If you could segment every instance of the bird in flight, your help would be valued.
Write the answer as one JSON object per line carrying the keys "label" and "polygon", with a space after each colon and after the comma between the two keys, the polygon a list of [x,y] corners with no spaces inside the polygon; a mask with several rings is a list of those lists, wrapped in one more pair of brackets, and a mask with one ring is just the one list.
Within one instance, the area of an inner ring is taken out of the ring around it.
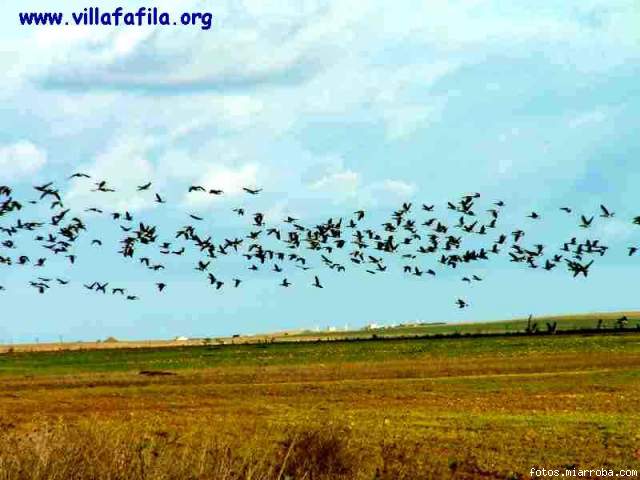
{"label": "bird in flight", "polygon": [[103,180],[104,181],[97,182],[95,183],[96,187],[93,191],[96,192],[115,192],[115,190],[111,188],[107,187],[107,182]]}
{"label": "bird in flight", "polygon": [[600,216],[600,217],[605,218],[610,218],[616,215],[615,214],[615,213],[609,211],[605,206],[601,204],[600,207],[602,213]]}
{"label": "bird in flight", "polygon": [[81,178],[91,178],[90,175],[81,172],[77,172],[68,177],[68,179]]}
{"label": "bird in flight", "polygon": [[581,215],[581,222],[580,227],[585,228],[589,228],[591,225],[593,221],[594,217],[588,218],[587,218],[583,215]]}

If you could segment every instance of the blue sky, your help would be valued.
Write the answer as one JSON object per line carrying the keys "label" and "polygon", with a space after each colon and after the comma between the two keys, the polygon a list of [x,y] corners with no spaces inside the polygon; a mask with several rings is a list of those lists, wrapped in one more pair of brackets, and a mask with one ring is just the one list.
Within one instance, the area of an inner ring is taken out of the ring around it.
{"label": "blue sky", "polygon": [[[432,283],[404,278],[399,271],[374,278],[355,272],[342,276],[326,274],[325,290],[310,289],[307,276],[290,277],[301,286],[284,291],[270,275],[247,276],[246,287],[212,296],[205,283],[178,265],[163,277],[171,286],[163,296],[152,295],[153,280],[105,249],[102,255],[87,251],[85,264],[72,271],[59,270],[78,284],[94,277],[135,286],[149,294],[138,303],[84,294],[78,287],[39,296],[26,287],[20,274],[0,269],[0,282],[8,287],[0,298],[4,310],[0,324],[0,342],[40,339],[153,338],[187,335],[209,336],[298,328],[426,321],[474,321],[536,314],[637,308],[637,265],[624,257],[625,248],[640,240],[629,219],[640,212],[637,192],[640,174],[640,6],[632,0],[547,1],[533,9],[531,2],[471,1],[390,2],[376,1],[284,1],[154,2],[166,11],[207,10],[214,13],[214,26],[206,32],[194,27],[21,27],[16,19],[25,2],[7,0],[2,5],[0,65],[4,80],[0,98],[0,183],[9,183],[28,196],[31,184],[56,179],[75,209],[96,203],[80,182],[63,183],[68,173],[83,169],[119,188],[108,208],[128,208],[141,217],[179,226],[186,211],[206,215],[213,231],[241,231],[229,210],[240,204],[266,212],[272,220],[290,214],[314,222],[362,208],[383,216],[406,200],[442,205],[466,192],[481,192],[487,204],[500,197],[508,204],[505,224],[528,226],[522,219],[532,208],[544,215],[530,238],[560,241],[573,231],[556,207],[566,204],[585,214],[594,214],[602,201],[618,212],[615,220],[600,221],[589,234],[604,239],[617,251],[599,261],[588,281],[573,281],[564,270],[544,275],[498,262],[478,270],[487,280],[473,287],[461,286],[459,275],[446,274]],[[207,202],[185,193],[190,183],[215,184],[229,192],[225,199]],[[162,210],[134,189],[148,178],[173,204]],[[239,190],[246,183],[264,187],[264,195],[249,201]],[[68,14],[87,6],[76,1],[55,1],[55,8]],[[452,302],[463,294],[473,306],[459,312]],[[28,9],[53,8],[50,1],[30,1]],[[100,235],[111,227],[97,219],[89,219]],[[238,265],[229,265],[220,274],[232,276]],[[118,2],[102,1],[101,9],[118,6]]]}

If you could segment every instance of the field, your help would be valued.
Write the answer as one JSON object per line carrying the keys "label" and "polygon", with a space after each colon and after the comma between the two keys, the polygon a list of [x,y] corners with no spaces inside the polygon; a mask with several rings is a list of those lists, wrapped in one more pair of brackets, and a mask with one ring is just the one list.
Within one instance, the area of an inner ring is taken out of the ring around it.
{"label": "field", "polygon": [[[397,336],[425,336],[457,334],[468,335],[510,333],[524,332],[530,319],[524,318],[478,323],[445,323],[402,325],[380,328],[364,331],[360,330],[327,332],[313,332],[309,331],[301,332],[288,336],[291,341],[302,338],[322,338],[327,339],[350,338],[360,338],[367,337],[374,333],[380,336],[390,337]],[[557,323],[557,331],[571,331],[596,328],[601,321],[600,327],[606,329],[615,328],[617,320],[624,316],[628,319],[628,326],[637,326],[640,321],[640,312],[607,312],[592,314],[548,316],[537,318],[532,318],[531,322],[536,323],[540,332],[544,332],[547,328],[547,324]]]}
{"label": "field", "polygon": [[28,478],[83,479],[393,479],[404,478],[507,479],[530,478],[530,468],[640,468],[640,409],[640,333],[607,330],[597,334],[576,334],[424,339],[393,339],[351,342],[292,342],[224,345],[7,353],[0,355],[0,479]]}
{"label": "field", "polygon": [[[36,352],[99,349],[110,350],[118,348],[169,348],[210,344],[220,345],[273,342],[303,342],[319,340],[338,340],[369,339],[374,335],[381,338],[396,337],[421,337],[453,335],[511,334],[524,332],[529,322],[525,317],[515,319],[477,323],[421,323],[417,324],[389,326],[372,329],[364,329],[344,331],[316,331],[304,330],[248,335],[238,335],[231,337],[191,338],[184,340],[163,340],[119,341],[115,338],[111,341],[18,344],[14,345],[0,345],[0,353],[13,352]],[[616,329],[618,319],[624,316],[628,319],[627,328],[640,328],[640,312],[607,312],[575,315],[548,316],[531,319],[532,324],[537,324],[539,333],[545,333],[549,324],[556,323],[558,332],[595,329],[599,326],[603,329]]]}

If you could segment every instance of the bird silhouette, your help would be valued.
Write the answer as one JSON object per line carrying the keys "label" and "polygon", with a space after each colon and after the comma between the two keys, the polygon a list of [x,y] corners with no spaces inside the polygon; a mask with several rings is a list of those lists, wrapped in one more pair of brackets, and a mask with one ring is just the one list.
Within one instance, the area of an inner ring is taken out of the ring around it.
{"label": "bird silhouette", "polygon": [[81,172],[77,172],[68,177],[68,179],[81,178],[91,178],[90,175]]}
{"label": "bird silhouette", "polygon": [[600,217],[605,218],[610,218],[616,215],[615,214],[615,213],[609,211],[605,206],[601,204],[600,207],[602,213],[600,216]]}
{"label": "bird silhouette", "polygon": [[96,184],[95,182],[96,188],[91,191],[98,192],[115,192],[115,190],[107,186],[107,182],[103,180],[104,181],[96,182]]}
{"label": "bird silhouette", "polygon": [[584,228],[588,228],[591,226],[594,217],[588,218],[587,218],[583,215],[581,215],[581,222],[580,227]]}

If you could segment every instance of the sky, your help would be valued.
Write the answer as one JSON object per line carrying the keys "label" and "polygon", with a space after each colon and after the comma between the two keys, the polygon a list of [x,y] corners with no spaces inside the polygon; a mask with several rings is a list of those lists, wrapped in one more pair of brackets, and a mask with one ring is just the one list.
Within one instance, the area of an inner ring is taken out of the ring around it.
{"label": "sky", "polygon": [[[88,251],[78,270],[59,270],[78,284],[94,277],[135,286],[150,295],[136,303],[83,293],[78,286],[40,296],[25,284],[26,277],[0,266],[0,306],[0,343],[57,340],[93,340],[110,336],[133,339],[228,335],[289,329],[428,321],[482,321],[543,314],[637,309],[637,264],[624,253],[640,236],[629,220],[639,213],[640,148],[640,7],[635,0],[527,1],[336,1],[331,0],[157,1],[150,5],[170,12],[211,11],[214,21],[209,31],[195,27],[21,26],[17,19],[26,2],[5,0],[0,8],[0,71],[4,79],[0,95],[0,181],[28,198],[32,185],[55,180],[74,209],[97,203],[81,182],[64,180],[79,169],[108,180],[119,190],[101,207],[128,210],[162,224],[180,225],[186,211],[206,216],[212,228],[227,232],[240,228],[229,212],[237,205],[266,212],[270,220],[294,214],[312,224],[362,208],[375,215],[389,214],[404,201],[434,203],[444,209],[447,200],[478,191],[488,207],[496,198],[506,201],[506,222],[520,227],[530,210],[541,212],[544,221],[532,227],[540,240],[561,239],[572,230],[557,208],[564,205],[593,216],[603,202],[617,212],[615,219],[598,220],[591,233],[617,251],[600,260],[587,280],[574,280],[565,271],[533,272],[501,262],[477,270],[486,280],[471,287],[461,285],[460,276],[446,274],[432,282],[404,278],[399,271],[373,277],[357,272],[326,276],[324,290],[311,288],[308,277],[290,273],[299,288],[281,289],[272,275],[249,276],[242,288],[214,295],[193,272],[179,268],[164,277],[170,285],[165,295],[152,295],[154,280],[106,249],[101,255]],[[228,193],[221,200],[186,194],[189,184],[217,185]],[[148,180],[172,202],[164,209],[134,188]],[[59,0],[54,7],[68,15],[91,4]],[[261,196],[247,200],[241,189],[244,184],[264,188]],[[52,1],[32,0],[29,10],[52,9]],[[458,310],[453,301],[464,294],[471,308]],[[99,2],[102,10],[126,5],[107,0]],[[98,218],[88,220],[99,230],[108,227]],[[231,264],[221,273],[230,275],[240,266]]]}

